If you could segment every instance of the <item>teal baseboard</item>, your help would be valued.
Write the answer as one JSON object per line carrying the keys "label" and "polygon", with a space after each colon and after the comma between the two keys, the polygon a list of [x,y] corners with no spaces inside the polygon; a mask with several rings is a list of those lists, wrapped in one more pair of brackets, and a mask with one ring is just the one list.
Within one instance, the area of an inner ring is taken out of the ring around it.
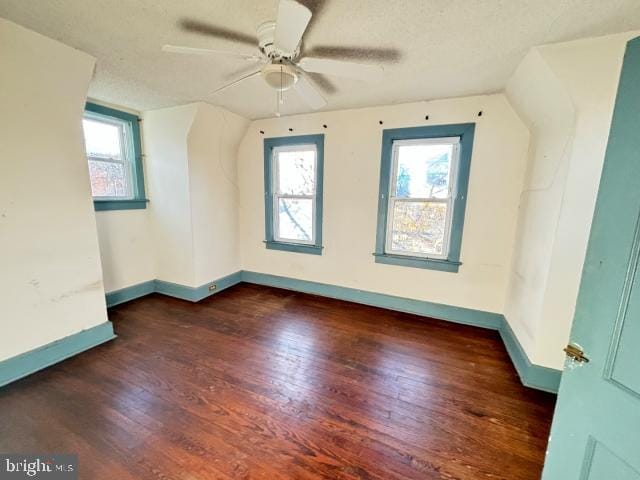
{"label": "teal baseboard", "polygon": [[107,307],[112,307],[131,300],[145,296],[156,291],[155,288],[155,283],[154,279],[149,281],[145,282],[110,292],[106,294],[106,299]]}
{"label": "teal baseboard", "polygon": [[[193,302],[197,302],[207,297],[215,294],[241,282],[241,270],[198,287],[192,287],[179,284],[156,279],[148,281],[128,287],[107,293],[106,296],[107,307],[112,307],[128,301],[143,297],[152,293],[158,293]],[[210,290],[211,285],[215,285],[214,289]]]}
{"label": "teal baseboard", "polygon": [[195,294],[196,288],[170,282],[155,279],[154,284],[154,291],[158,293],[176,298],[193,302],[195,301]]}
{"label": "teal baseboard", "polygon": [[260,273],[247,271],[242,271],[242,278],[244,282],[270,286],[307,293],[328,297],[417,315],[496,330],[502,325],[502,314],[488,312],[389,295],[351,288]]}
{"label": "teal baseboard", "polygon": [[499,330],[499,332],[504,343],[507,351],[522,382],[526,386],[552,393],[558,392],[562,371],[532,364],[507,321],[503,316],[503,322]]}
{"label": "teal baseboard", "polygon": [[[241,282],[241,272],[239,271],[234,273],[210,282],[198,287],[191,287],[155,279],[155,292],[193,302],[197,302],[237,284]],[[211,290],[210,287],[215,285],[215,288]]]}
{"label": "teal baseboard", "polygon": [[99,325],[55,341],[43,346],[0,362],[0,386],[3,386],[75,355],[115,338],[112,324],[108,321]]}
{"label": "teal baseboard", "polygon": [[[113,306],[155,292],[190,301],[196,302],[241,282],[263,285],[343,300],[458,323],[494,330],[499,332],[508,353],[523,384],[529,387],[553,393],[557,393],[561,375],[561,371],[532,364],[502,314],[406,298],[363,290],[249,271],[240,271],[198,287],[191,287],[159,280],[150,281],[107,294],[107,306]],[[211,284],[217,285],[214,291],[208,290]]]}

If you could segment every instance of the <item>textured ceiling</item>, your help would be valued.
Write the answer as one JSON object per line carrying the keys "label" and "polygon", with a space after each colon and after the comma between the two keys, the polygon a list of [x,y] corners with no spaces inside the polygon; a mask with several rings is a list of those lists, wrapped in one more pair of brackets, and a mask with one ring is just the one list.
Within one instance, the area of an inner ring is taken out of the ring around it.
{"label": "textured ceiling", "polygon": [[[304,39],[304,49],[315,53],[338,54],[340,46],[385,48],[398,53],[384,62],[385,74],[383,81],[373,85],[332,77],[316,78],[328,101],[327,110],[494,92],[500,90],[528,49],[534,45],[631,30],[640,28],[640,0],[299,0],[312,8],[314,16]],[[211,91],[246,72],[249,65],[244,60],[181,56],[161,52],[160,47],[165,43],[254,53],[250,45],[181,31],[178,27],[180,19],[188,17],[252,35],[263,21],[275,19],[278,0],[0,0],[0,16],[94,55],[97,59],[95,79],[89,92],[93,98],[142,110],[171,106],[199,100],[222,106],[249,118],[272,117],[276,104],[276,95],[257,77],[215,96],[208,95]],[[297,113],[309,110],[293,92],[285,92],[284,114]]]}

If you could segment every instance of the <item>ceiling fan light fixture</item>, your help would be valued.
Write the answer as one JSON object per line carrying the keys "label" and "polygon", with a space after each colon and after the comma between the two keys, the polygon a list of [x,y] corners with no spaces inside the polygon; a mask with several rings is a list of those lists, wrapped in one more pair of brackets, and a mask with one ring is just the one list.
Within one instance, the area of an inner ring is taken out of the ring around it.
{"label": "ceiling fan light fixture", "polygon": [[289,89],[294,86],[298,79],[298,75],[294,67],[287,64],[274,63],[276,64],[269,64],[264,66],[261,71],[261,75],[268,85],[279,91],[284,91]]}

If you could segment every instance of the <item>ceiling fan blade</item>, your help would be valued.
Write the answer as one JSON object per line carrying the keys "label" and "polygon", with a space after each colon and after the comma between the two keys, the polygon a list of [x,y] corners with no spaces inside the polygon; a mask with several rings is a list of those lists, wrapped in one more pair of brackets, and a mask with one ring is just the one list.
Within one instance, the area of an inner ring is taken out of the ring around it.
{"label": "ceiling fan blade", "polygon": [[339,76],[359,80],[370,82],[374,82],[382,79],[384,71],[381,66],[373,65],[368,65],[345,61],[310,57],[304,57],[298,62],[298,66],[304,70],[310,72]]}
{"label": "ceiling fan blade", "polygon": [[309,81],[304,75],[300,75],[293,88],[311,108],[315,110],[319,109],[325,106],[327,102],[313,85]]}
{"label": "ceiling fan blade", "polygon": [[258,41],[256,37],[214,25],[191,19],[182,19],[179,23],[180,27],[184,30],[194,33],[217,37],[227,40],[246,44],[254,46],[254,47],[258,45]]}
{"label": "ceiling fan blade", "polygon": [[311,11],[306,7],[293,0],[280,0],[276,24],[274,44],[275,48],[283,52],[290,54],[294,53],[300,42],[312,15]]}
{"label": "ceiling fan blade", "polygon": [[396,48],[389,48],[336,45],[315,45],[309,49],[305,49],[304,56],[328,58],[339,60],[352,60],[357,62],[392,63],[398,62],[402,57],[402,52]]}
{"label": "ceiling fan blade", "polygon": [[306,7],[311,11],[312,15],[311,19],[305,31],[305,35],[308,35],[322,19],[331,0],[295,0],[299,3]]}
{"label": "ceiling fan blade", "polygon": [[337,92],[337,88],[335,84],[325,75],[311,72],[306,72],[306,75],[313,84],[322,92],[326,94],[333,94]]}
{"label": "ceiling fan blade", "polygon": [[234,52],[190,47],[169,45],[164,45],[161,51],[172,53],[207,56],[222,56],[235,57],[249,61],[256,61],[261,60],[261,56],[257,55],[246,54]]}
{"label": "ceiling fan blade", "polygon": [[238,79],[215,90],[209,94],[211,96],[217,94],[242,82],[253,77],[260,75],[260,70],[256,71],[241,77]]}

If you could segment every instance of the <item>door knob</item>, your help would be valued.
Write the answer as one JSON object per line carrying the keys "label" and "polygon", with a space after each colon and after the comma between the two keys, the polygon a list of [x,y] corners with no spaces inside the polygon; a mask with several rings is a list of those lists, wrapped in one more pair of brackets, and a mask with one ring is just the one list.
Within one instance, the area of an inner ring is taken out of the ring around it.
{"label": "door knob", "polygon": [[588,363],[590,359],[586,357],[582,348],[578,345],[573,343],[568,345],[563,349],[566,355],[574,361],[580,363]]}

